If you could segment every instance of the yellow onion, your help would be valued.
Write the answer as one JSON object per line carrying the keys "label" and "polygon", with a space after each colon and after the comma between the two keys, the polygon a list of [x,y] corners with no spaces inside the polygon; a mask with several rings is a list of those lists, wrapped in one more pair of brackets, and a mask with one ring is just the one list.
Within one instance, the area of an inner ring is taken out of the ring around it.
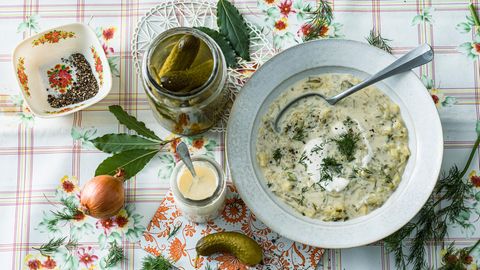
{"label": "yellow onion", "polygon": [[123,208],[124,202],[124,189],[123,185],[124,179],[124,174],[123,170],[119,170],[115,176],[105,175],[99,175],[88,181],[83,187],[80,194],[80,210],[87,215],[100,219],[110,218],[118,213]]}

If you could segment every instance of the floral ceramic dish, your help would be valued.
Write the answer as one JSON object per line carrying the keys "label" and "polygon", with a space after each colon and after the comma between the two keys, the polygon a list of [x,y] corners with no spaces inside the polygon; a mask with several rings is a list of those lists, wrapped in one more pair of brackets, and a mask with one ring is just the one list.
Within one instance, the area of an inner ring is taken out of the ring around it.
{"label": "floral ceramic dish", "polygon": [[[104,51],[94,32],[86,24],[74,23],[53,28],[26,39],[17,45],[13,53],[13,67],[23,96],[27,105],[35,115],[47,118],[70,114],[92,105],[107,96],[111,89],[112,83],[111,71]],[[69,58],[75,54],[80,54],[84,56],[84,66],[91,76],[89,82],[96,91],[91,91],[89,97],[77,98],[83,95],[80,82],[79,69]],[[52,105],[52,97],[57,97],[69,93],[73,88],[77,91],[75,101],[70,101],[71,104],[61,105]]]}

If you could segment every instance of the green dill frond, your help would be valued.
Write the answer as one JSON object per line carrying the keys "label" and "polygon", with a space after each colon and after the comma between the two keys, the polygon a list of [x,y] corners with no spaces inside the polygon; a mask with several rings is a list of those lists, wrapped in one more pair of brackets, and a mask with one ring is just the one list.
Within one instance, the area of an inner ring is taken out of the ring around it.
{"label": "green dill frond", "polygon": [[342,168],[342,164],[338,163],[339,162],[335,159],[331,157],[326,157],[322,159],[322,167],[323,167],[336,173],[340,173]]}
{"label": "green dill frond", "polygon": [[61,247],[65,243],[66,237],[61,238],[56,239],[54,238],[49,240],[49,242],[41,245],[39,248],[32,247],[32,249],[39,251],[41,255],[46,257],[50,256]]}
{"label": "green dill frond", "polygon": [[338,138],[333,140],[337,145],[337,147],[340,153],[345,156],[348,161],[352,161],[354,159],[354,155],[357,147],[357,143],[360,139],[360,138],[359,134],[354,132],[350,129],[349,131],[343,134]]}
{"label": "green dill frond", "polygon": [[302,165],[302,167],[303,165],[306,171],[307,167],[306,160],[309,160],[305,152],[302,152],[302,153],[299,159],[298,163]]}
{"label": "green dill frond", "polygon": [[295,129],[295,133],[293,137],[291,138],[297,141],[303,141],[305,138],[305,132],[303,128],[302,127],[298,127]]}
{"label": "green dill frond", "polygon": [[333,20],[333,13],[331,5],[326,0],[319,0],[317,8],[313,12],[308,15],[310,15],[307,21],[306,25],[308,25],[309,29],[308,33],[304,37],[305,41],[317,39],[318,38],[325,34],[325,30],[326,30]]}
{"label": "green dill frond", "polygon": [[50,239],[48,243],[43,244],[38,248],[32,247],[32,249],[39,251],[41,255],[46,257],[51,256],[55,252],[61,247],[64,246],[66,249],[71,250],[77,247],[79,243],[75,240],[70,239],[67,243],[66,241],[67,237],[62,237],[64,238],[56,238]]}
{"label": "green dill frond", "polygon": [[323,146],[321,145],[316,145],[311,149],[311,153],[319,154],[319,152],[323,150]]}
{"label": "green dill frond", "polygon": [[109,252],[105,260],[105,267],[108,268],[115,266],[122,261],[126,259],[123,248],[118,246],[116,242],[117,241],[113,241],[109,249]]}
{"label": "green dill frond", "polygon": [[372,28],[368,37],[366,37],[367,42],[371,45],[381,49],[389,53],[392,53],[392,49],[390,45],[387,43],[391,41],[390,39],[383,38],[380,33],[375,33],[377,32],[373,29]]}
{"label": "green dill frond", "polygon": [[162,256],[162,255],[155,257],[151,255],[147,255],[143,260],[142,265],[142,270],[165,270],[176,269],[170,261]]}
{"label": "green dill frond", "polygon": [[[480,135],[479,135],[471,151],[467,162],[461,172],[455,165],[445,174],[439,180],[435,189],[431,196],[417,215],[416,221],[412,221],[396,232],[385,239],[385,245],[388,251],[394,253],[396,266],[400,269],[404,269],[409,266],[416,270],[427,269],[425,246],[433,240],[436,245],[443,243],[447,233],[447,224],[455,224],[467,229],[473,225],[468,223],[463,220],[458,218],[459,213],[470,213],[475,212],[473,208],[469,206],[468,201],[474,197],[473,185],[469,180],[464,178],[480,143]],[[480,244],[480,239],[476,244],[469,248],[455,250],[451,244],[447,249],[447,254],[452,255],[461,261],[449,262],[445,261],[445,255],[442,261],[445,265],[438,269],[444,270],[449,269],[463,269],[458,267],[463,265],[462,260],[468,257],[470,252]],[[410,235],[413,239],[410,247],[408,250],[408,255],[405,254],[404,242]],[[441,205],[443,201],[447,206]]]}

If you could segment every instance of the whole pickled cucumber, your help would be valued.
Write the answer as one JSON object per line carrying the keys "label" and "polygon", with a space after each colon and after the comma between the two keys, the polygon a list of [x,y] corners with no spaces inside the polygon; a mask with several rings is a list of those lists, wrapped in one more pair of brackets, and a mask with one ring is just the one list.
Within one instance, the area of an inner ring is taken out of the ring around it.
{"label": "whole pickled cucumber", "polygon": [[235,232],[221,232],[208,235],[202,238],[197,242],[196,247],[197,254],[204,256],[207,256],[219,252],[224,252],[232,254],[239,259],[242,263],[253,266],[261,262],[263,258],[262,250],[258,243],[249,237],[241,233]]}
{"label": "whole pickled cucumber", "polygon": [[197,55],[200,45],[200,40],[196,37],[192,35],[185,35],[181,38],[180,38],[170,52],[158,73],[158,77],[162,77],[163,75],[171,71],[179,71],[186,70],[190,67]]}
{"label": "whole pickled cucumber", "polygon": [[185,71],[172,71],[167,73],[160,78],[160,82],[163,87],[171,91],[178,92],[187,92],[200,86],[206,82],[209,78],[212,72],[213,66],[213,60],[211,59],[201,64],[190,69]]}

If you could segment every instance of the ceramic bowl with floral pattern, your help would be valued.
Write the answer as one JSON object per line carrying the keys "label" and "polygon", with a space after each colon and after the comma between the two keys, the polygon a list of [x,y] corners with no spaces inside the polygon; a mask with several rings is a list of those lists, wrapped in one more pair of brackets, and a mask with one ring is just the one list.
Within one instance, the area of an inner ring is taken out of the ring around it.
{"label": "ceramic bowl with floral pattern", "polygon": [[[112,86],[112,74],[105,53],[94,31],[87,25],[80,23],[74,23],[53,28],[30,37],[24,40],[14,49],[12,62],[15,74],[22,94],[30,110],[37,116],[47,118],[65,115],[87,108],[107,96]],[[78,54],[83,55],[83,62],[78,60]],[[87,84],[90,87],[79,87]],[[84,89],[95,89],[89,91]]]}

